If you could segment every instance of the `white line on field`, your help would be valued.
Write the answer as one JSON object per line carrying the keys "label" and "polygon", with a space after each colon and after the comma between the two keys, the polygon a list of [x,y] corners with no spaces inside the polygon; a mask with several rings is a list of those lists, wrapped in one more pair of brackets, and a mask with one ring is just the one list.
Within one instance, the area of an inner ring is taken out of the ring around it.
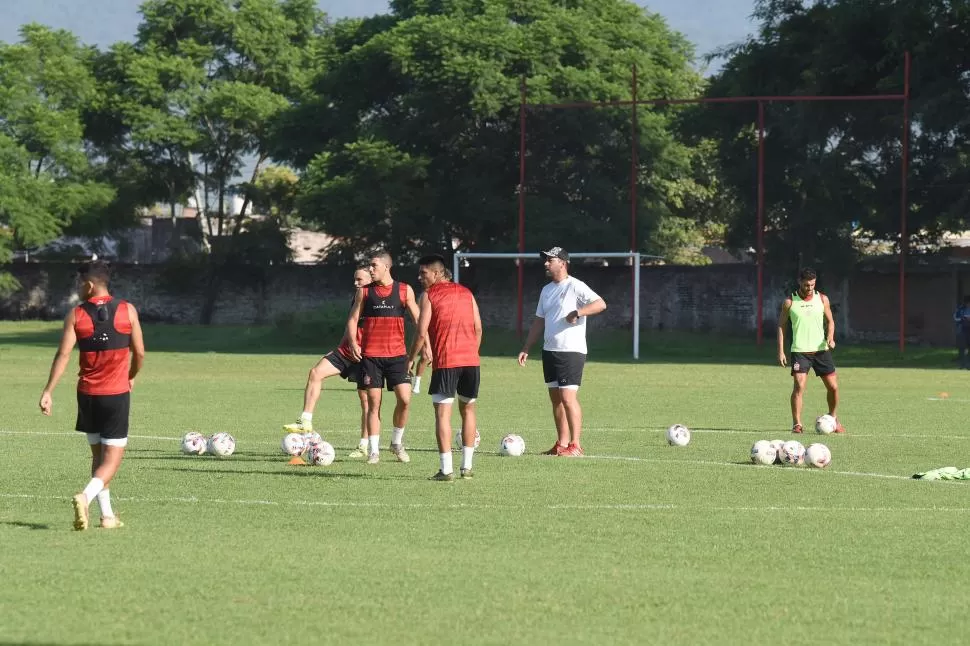
{"label": "white line on field", "polygon": [[[672,511],[695,512],[727,511],[736,512],[794,512],[907,513],[939,512],[944,513],[970,513],[970,507],[839,507],[817,506],[732,506],[728,505],[696,506],[669,504],[576,504],[532,505],[457,503],[405,503],[299,500],[276,501],[264,500],[182,497],[126,497],[114,496],[115,501],[128,503],[237,505],[244,506],[301,507],[359,508],[460,509],[541,509],[553,511]],[[13,499],[67,501],[68,497],[26,494],[0,493],[0,498]]]}

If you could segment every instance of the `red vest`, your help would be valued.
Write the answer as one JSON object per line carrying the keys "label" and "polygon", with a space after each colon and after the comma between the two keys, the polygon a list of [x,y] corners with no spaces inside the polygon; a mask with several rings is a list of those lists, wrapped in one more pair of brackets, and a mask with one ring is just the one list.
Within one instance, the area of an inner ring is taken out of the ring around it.
{"label": "red vest", "polygon": [[126,301],[108,296],[92,298],[74,309],[75,319],[74,329],[80,351],[80,365],[78,391],[90,395],[113,395],[125,393],[130,391],[128,375],[129,371],[130,337],[132,329]]}
{"label": "red vest", "polygon": [[432,316],[429,328],[433,357],[433,367],[437,369],[476,366],[480,366],[480,361],[475,323],[472,293],[464,286],[448,282],[438,282],[427,291],[432,307]]}
{"label": "red vest", "polygon": [[407,355],[404,327],[404,317],[406,309],[407,285],[394,281],[390,286],[370,285],[363,288],[363,301],[361,315],[364,319],[361,346],[363,356],[374,358],[389,358]]}

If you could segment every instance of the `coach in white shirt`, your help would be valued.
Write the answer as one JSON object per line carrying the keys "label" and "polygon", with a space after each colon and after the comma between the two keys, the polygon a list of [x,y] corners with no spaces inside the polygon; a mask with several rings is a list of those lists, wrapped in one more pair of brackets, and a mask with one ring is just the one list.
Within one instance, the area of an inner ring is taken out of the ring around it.
{"label": "coach in white shirt", "polygon": [[569,254],[559,246],[540,252],[548,276],[553,280],[542,289],[536,312],[536,317],[530,329],[524,346],[518,357],[519,365],[525,366],[530,348],[544,330],[543,359],[544,380],[548,388],[558,435],[557,443],[544,454],[568,457],[580,457],[584,454],[581,446],[582,412],[578,397],[587,352],[586,333],[586,318],[604,312],[607,307],[605,301],[582,281],[568,274]]}

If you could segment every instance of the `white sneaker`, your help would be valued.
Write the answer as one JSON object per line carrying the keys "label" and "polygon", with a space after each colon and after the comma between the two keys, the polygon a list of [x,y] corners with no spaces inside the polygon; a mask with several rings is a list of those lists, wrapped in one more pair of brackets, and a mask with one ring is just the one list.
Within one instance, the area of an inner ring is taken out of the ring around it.
{"label": "white sneaker", "polygon": [[404,463],[410,463],[410,458],[408,454],[403,447],[403,445],[392,444],[390,447],[391,452],[395,455],[398,461]]}
{"label": "white sneaker", "polygon": [[367,463],[368,464],[378,464],[380,460],[379,453],[375,452],[376,453],[372,453],[368,456]]}

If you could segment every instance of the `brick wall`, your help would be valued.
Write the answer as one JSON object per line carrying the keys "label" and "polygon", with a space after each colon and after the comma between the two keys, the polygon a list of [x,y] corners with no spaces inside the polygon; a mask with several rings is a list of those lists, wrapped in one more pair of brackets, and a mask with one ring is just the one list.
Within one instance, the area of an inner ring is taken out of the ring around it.
{"label": "brick wall", "polygon": [[[716,265],[705,267],[643,267],[641,277],[641,326],[645,329],[670,329],[746,334],[754,331],[757,317],[756,268],[750,265]],[[328,304],[345,307],[351,294],[351,272],[346,268],[319,265],[274,267],[264,281],[240,273],[223,282],[214,317],[214,323],[266,323],[288,313],[312,310]],[[884,271],[861,271],[834,286],[820,281],[820,287],[831,299],[842,338],[889,341],[898,338],[898,275],[890,269]],[[116,266],[112,288],[115,293],[136,303],[144,320],[185,323],[199,322],[205,281],[186,269],[175,273],[157,265]],[[913,341],[948,345],[954,341],[951,315],[965,285],[970,292],[970,273],[945,270],[916,270],[908,275],[907,336]],[[61,318],[76,299],[73,292],[75,266],[67,264],[17,264],[9,267],[24,287],[17,294],[0,300],[0,319]],[[510,261],[491,260],[461,269],[461,282],[475,290],[486,327],[515,328],[517,310],[515,265]],[[632,317],[632,281],[629,267],[597,267],[576,263],[572,272],[608,300],[609,310],[595,321],[595,327],[616,328],[628,327]],[[763,326],[767,338],[773,338],[779,305],[786,294],[785,282],[770,278],[765,281]],[[524,325],[530,324],[539,292],[546,281],[539,263],[528,263],[525,274]],[[416,269],[396,267],[394,275],[416,285]]]}

